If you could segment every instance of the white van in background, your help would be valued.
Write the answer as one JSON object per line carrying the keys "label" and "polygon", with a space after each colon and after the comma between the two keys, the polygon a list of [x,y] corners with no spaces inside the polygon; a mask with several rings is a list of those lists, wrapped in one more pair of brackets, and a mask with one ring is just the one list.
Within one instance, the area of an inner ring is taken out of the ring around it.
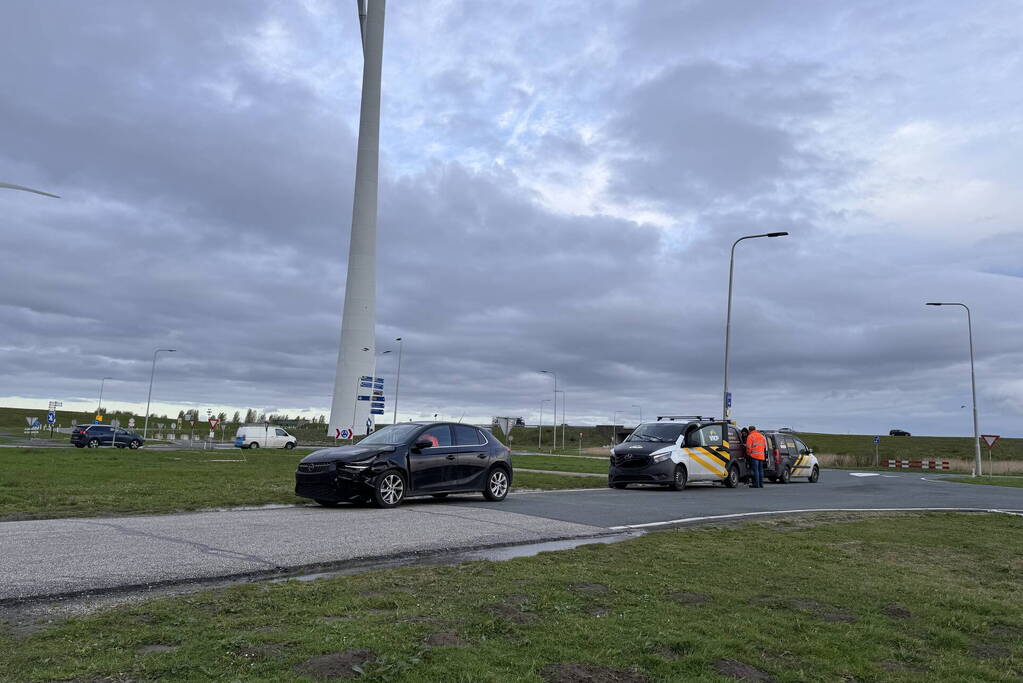
{"label": "white van in background", "polygon": [[276,448],[293,449],[297,443],[297,438],[289,433],[283,428],[272,425],[261,425],[241,425],[237,431],[234,443],[235,447],[255,449],[261,448]]}

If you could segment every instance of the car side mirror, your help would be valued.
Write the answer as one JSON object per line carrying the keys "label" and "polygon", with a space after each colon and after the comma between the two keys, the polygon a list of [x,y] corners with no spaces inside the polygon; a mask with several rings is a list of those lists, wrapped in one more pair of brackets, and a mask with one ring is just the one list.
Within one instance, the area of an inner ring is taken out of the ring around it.
{"label": "car side mirror", "polygon": [[433,442],[429,440],[420,440],[414,443],[414,448],[419,451],[433,447]]}

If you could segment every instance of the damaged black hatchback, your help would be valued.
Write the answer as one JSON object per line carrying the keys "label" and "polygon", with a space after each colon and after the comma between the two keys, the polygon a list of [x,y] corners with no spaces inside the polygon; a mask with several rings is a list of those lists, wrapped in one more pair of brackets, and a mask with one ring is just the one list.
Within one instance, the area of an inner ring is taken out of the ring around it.
{"label": "damaged black hatchback", "polygon": [[323,506],[335,506],[341,502],[372,501],[377,507],[388,508],[398,506],[406,497],[431,495],[440,498],[452,493],[481,492],[490,501],[504,500],[513,479],[510,451],[487,430],[460,423],[409,422],[385,427],[368,436],[357,444],[318,450],[302,459],[296,472],[295,495],[312,499]]}

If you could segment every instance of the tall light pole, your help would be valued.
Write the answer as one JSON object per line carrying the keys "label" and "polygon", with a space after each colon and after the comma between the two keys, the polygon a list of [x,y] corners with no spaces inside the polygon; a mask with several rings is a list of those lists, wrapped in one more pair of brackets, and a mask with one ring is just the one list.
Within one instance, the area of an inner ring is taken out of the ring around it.
{"label": "tall light pole", "polygon": [[150,406],[155,369],[157,354],[160,352],[166,352],[171,353],[177,351],[174,349],[156,349],[154,352],[153,357],[150,384],[149,382],[149,391],[147,401],[146,413],[143,437],[145,439],[147,435]]}
{"label": "tall light pole", "polygon": [[727,301],[725,349],[724,358],[724,375],[722,405],[722,444],[728,446],[728,418],[730,399],[728,388],[730,341],[730,322],[732,306],[732,300],[734,269],[734,262],[735,248],[740,242],[745,240],[766,237],[770,238],[788,236],[789,232],[774,232],[769,233],[743,236],[735,241],[731,248]]}
{"label": "tall light pole", "polygon": [[104,386],[106,380],[112,380],[112,377],[102,377],[101,380],[101,386],[99,394],[98,404],[97,409],[97,416],[100,412],[102,407],[102,401]]}
{"label": "tall light pole", "polygon": [[556,448],[557,440],[557,431],[556,427],[557,417],[557,402],[558,384],[556,372],[549,370],[541,370],[540,372],[544,374],[550,374],[554,380],[553,396],[554,402],[553,406],[554,412],[554,418],[552,422],[554,426],[554,431],[553,448]]}
{"label": "tall light pole", "polygon": [[640,409],[639,410],[639,423],[642,424],[643,422],[642,412],[642,408],[641,406],[637,404],[633,404],[631,407]]}
{"label": "tall light pole", "polygon": [[975,378],[971,312],[968,306],[962,303],[956,302],[929,302],[925,305],[932,306],[961,306],[966,310],[968,323],[970,358],[972,399],[973,407],[973,421],[975,448],[975,467],[973,475],[975,477],[981,475],[982,460],[979,434],[978,413],[976,395],[976,385]]}
{"label": "tall light pole", "polygon": [[24,186],[17,185],[4,182],[0,182],[0,188],[24,191],[41,195],[53,198],[60,198],[59,195],[52,194],[47,192]]}
{"label": "tall light pole", "polygon": [[543,406],[545,403],[550,402],[550,399],[543,399],[540,404],[539,414],[538,433],[538,451],[542,448],[541,442],[542,438],[542,420]]}
{"label": "tall light pole", "polygon": [[392,423],[395,424],[397,423],[396,417],[397,415],[398,395],[400,383],[400,377],[403,348],[403,338],[399,337],[394,339],[399,343],[399,349],[398,360],[395,384],[394,404],[393,411]]}
{"label": "tall light pole", "polygon": [[[554,394],[561,394],[562,417],[561,421],[564,427],[565,390],[557,390]],[[555,440],[554,447],[557,448],[557,412],[556,408],[557,402],[555,402],[555,415],[554,426]],[[562,448],[564,448],[564,428],[562,431]]]}
{"label": "tall light pole", "polygon": [[364,347],[375,348],[376,306],[376,238],[378,191],[380,109],[385,0],[359,0],[358,4],[364,61],[360,118],[357,152],[353,209],[340,342],[328,431],[332,435],[350,426],[345,423],[351,414],[353,434],[359,419],[370,415],[368,402],[356,401],[361,376],[372,374],[374,355],[359,352]]}
{"label": "tall light pole", "polygon": [[617,423],[617,416],[624,411],[619,410],[614,412],[612,422],[612,439],[613,445],[617,445],[617,431],[616,427]]}

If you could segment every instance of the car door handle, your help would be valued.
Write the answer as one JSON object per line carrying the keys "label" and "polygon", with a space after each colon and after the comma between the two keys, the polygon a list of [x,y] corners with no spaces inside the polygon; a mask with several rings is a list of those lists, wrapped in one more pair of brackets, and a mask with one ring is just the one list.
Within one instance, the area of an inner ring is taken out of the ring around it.
{"label": "car door handle", "polygon": [[454,460],[456,459],[456,455],[454,454],[449,454],[445,457],[449,460]]}
{"label": "car door handle", "polygon": [[477,457],[482,459],[487,457],[487,454],[485,453],[479,453],[478,452]]}

